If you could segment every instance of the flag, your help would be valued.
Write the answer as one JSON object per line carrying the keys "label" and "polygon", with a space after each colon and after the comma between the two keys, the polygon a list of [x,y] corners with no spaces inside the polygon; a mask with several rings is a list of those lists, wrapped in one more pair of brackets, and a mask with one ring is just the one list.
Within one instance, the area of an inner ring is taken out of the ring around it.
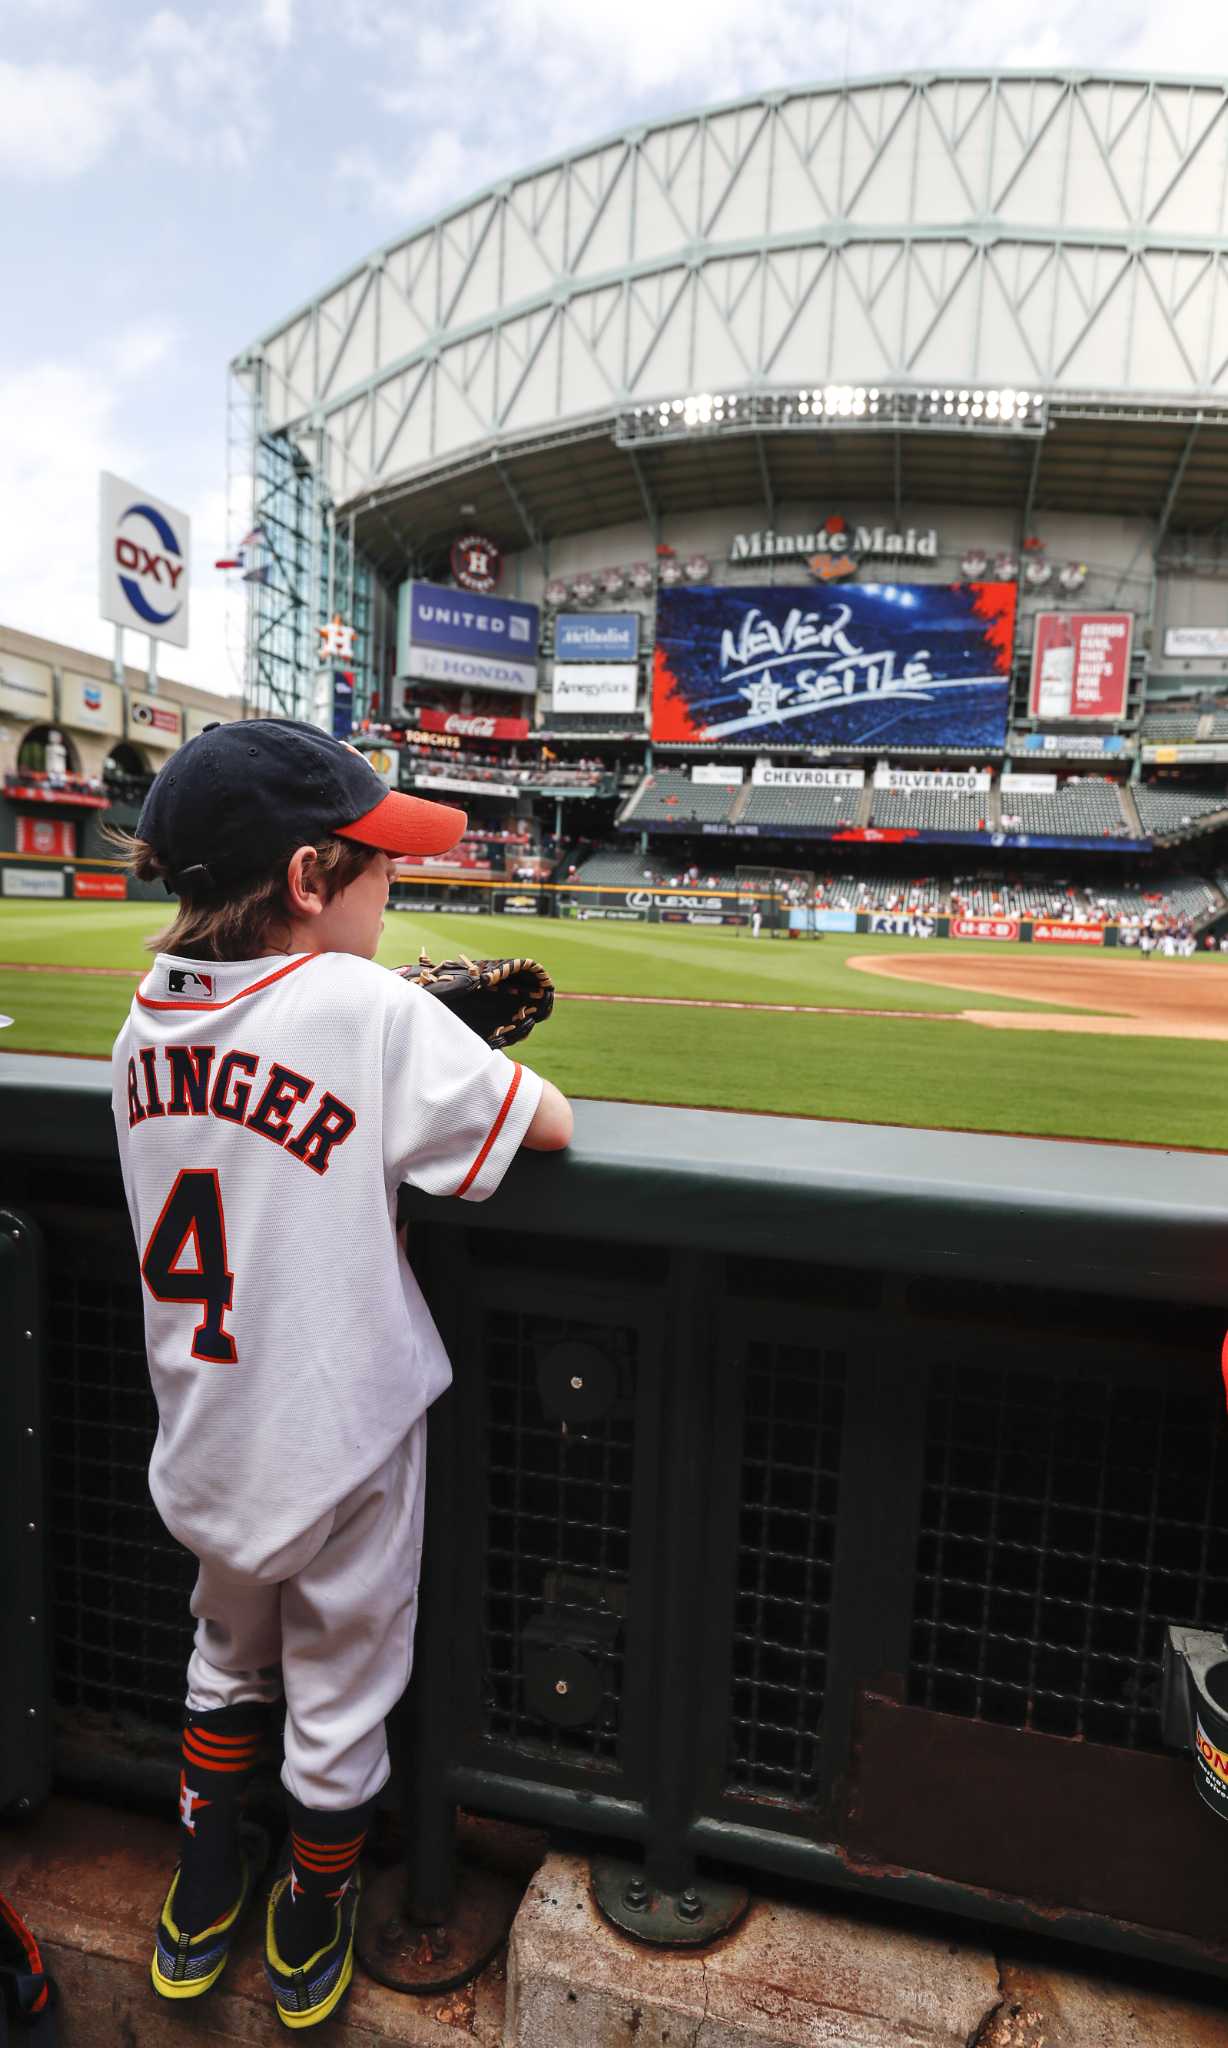
{"label": "flag", "polygon": [[[273,564],[265,564],[246,571],[241,579],[247,584],[271,585],[273,574]],[[231,566],[220,563],[218,566]],[[237,564],[232,566],[241,566]]]}
{"label": "flag", "polygon": [[[262,527],[257,526],[250,530],[239,544],[233,556],[218,560],[215,564],[215,568],[223,570],[243,570],[247,568],[250,554],[256,547],[264,542],[265,538]],[[248,577],[244,580],[268,580]]]}

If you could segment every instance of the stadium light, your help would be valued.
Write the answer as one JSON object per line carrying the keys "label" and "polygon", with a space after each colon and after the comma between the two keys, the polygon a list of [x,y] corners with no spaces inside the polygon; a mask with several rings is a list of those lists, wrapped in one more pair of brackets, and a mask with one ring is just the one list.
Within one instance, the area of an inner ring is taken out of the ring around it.
{"label": "stadium light", "polygon": [[1008,435],[1044,433],[1047,426],[1047,402],[1040,393],[1018,387],[938,386],[920,390],[896,390],[852,384],[830,384],[775,393],[743,394],[704,391],[630,408],[617,418],[613,434],[616,445],[750,431],[803,432],[824,429],[898,429]]}

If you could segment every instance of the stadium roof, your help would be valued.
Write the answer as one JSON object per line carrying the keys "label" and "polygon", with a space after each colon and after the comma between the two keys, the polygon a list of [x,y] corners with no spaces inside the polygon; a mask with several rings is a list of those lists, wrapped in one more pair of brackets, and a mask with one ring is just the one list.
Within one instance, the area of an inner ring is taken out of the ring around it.
{"label": "stadium roof", "polygon": [[718,503],[762,505],[765,524],[781,504],[981,505],[1015,509],[1027,529],[1042,512],[1105,510],[1154,518],[1164,532],[1213,528],[1228,515],[1228,81],[1085,74],[947,72],[769,92],[613,136],[497,185],[388,244],[267,334],[235,362],[264,429],[288,432],[356,520],[359,539],[376,561],[429,563],[467,519],[510,548],[648,515],[652,522]]}

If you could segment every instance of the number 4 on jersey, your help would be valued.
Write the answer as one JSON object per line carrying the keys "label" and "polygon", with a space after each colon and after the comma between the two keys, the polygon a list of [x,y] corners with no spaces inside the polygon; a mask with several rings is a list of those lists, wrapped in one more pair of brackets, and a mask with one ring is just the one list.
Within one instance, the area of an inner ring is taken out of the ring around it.
{"label": "number 4 on jersey", "polygon": [[[224,1216],[217,1170],[181,1170],[146,1244],[141,1263],[142,1278],[156,1300],[200,1304],[206,1313],[192,1335],[191,1356],[208,1362],[236,1363],[235,1341],[223,1326],[225,1312],[233,1305],[234,1276],[228,1268]],[[191,1239],[196,1264],[181,1265]]]}

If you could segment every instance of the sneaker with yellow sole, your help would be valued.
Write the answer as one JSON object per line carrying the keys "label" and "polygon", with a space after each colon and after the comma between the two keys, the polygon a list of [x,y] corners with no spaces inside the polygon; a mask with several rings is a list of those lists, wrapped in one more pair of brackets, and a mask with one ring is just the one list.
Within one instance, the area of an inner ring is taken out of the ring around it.
{"label": "sneaker with yellow sole", "polygon": [[151,1969],[152,1985],[160,1997],[172,2000],[198,1999],[212,1988],[225,1968],[234,1934],[268,1862],[269,1842],[262,1830],[244,1823],[241,1833],[242,1884],[238,1897],[226,1913],[209,1927],[193,1935],[182,1932],[174,1920],[175,1900],[180,1874],[178,1866],[163,1904],[157,1930]]}
{"label": "sneaker with yellow sole", "polygon": [[275,1997],[278,2016],[287,2027],[297,2029],[312,2027],[329,2018],[340,2004],[353,1976],[354,1930],[361,1881],[356,1871],[338,1904],[333,1936],[301,1966],[288,1966],[277,1950],[274,1925],[277,1902],[292,1878],[289,1871],[274,1884],[269,1897],[266,1930],[266,1972]]}

